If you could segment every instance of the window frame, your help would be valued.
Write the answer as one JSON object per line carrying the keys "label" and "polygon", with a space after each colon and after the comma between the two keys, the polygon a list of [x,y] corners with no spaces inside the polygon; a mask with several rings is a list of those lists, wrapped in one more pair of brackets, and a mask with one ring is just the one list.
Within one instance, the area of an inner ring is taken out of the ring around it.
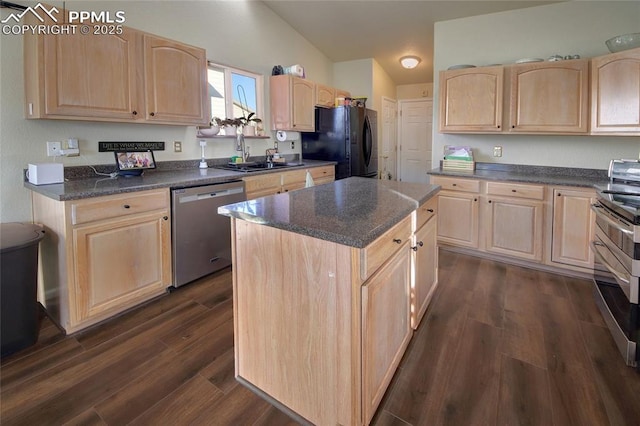
{"label": "window frame", "polygon": [[265,113],[264,100],[264,76],[256,72],[236,67],[231,66],[208,60],[207,63],[207,69],[213,69],[222,70],[224,74],[224,79],[225,91],[224,95],[225,105],[225,111],[226,117],[218,117],[222,119],[227,118],[239,118],[237,117],[233,117],[233,91],[232,74],[237,74],[251,78],[254,78],[256,83],[256,106],[255,117],[264,120]]}

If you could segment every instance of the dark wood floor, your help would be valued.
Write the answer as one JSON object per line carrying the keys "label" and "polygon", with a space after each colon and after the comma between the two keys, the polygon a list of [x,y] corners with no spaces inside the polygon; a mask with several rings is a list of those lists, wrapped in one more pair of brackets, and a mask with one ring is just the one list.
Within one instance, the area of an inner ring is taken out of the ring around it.
{"label": "dark wood floor", "polygon": [[[595,306],[588,281],[573,279],[442,251],[440,258],[440,284],[428,313],[417,331],[373,422],[378,425],[640,425],[640,374],[625,366]],[[196,282],[111,321],[71,337],[64,337],[47,318],[43,319],[38,344],[1,361],[1,425],[106,425],[142,424],[149,425],[295,425],[294,421],[235,381],[233,374],[233,341],[231,275],[228,270]]]}

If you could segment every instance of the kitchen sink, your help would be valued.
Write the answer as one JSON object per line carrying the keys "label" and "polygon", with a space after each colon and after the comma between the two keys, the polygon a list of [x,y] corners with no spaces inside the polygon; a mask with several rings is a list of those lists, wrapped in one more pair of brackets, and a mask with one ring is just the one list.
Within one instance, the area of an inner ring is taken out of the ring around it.
{"label": "kitchen sink", "polygon": [[304,166],[304,163],[278,163],[256,162],[251,162],[253,163],[230,164],[215,166],[215,168],[225,170],[235,171],[248,173],[249,172],[262,171],[272,169],[284,169],[288,168]]}

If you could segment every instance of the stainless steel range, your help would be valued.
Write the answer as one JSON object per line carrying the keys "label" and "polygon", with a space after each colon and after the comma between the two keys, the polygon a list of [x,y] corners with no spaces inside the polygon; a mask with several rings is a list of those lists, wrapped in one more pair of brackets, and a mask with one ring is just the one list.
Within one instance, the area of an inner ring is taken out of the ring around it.
{"label": "stainless steel range", "polygon": [[640,372],[640,310],[639,306],[640,280],[640,163],[636,160],[613,160],[610,165],[609,172],[610,183],[597,187],[597,202],[592,208],[596,214],[596,229],[595,238],[592,244],[596,260],[594,270],[594,292],[597,303],[620,351],[628,365],[637,367]]}

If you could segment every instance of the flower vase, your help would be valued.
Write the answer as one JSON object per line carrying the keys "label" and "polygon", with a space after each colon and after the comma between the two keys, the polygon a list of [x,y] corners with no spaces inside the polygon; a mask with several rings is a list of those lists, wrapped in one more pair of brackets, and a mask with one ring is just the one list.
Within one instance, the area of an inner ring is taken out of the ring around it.
{"label": "flower vase", "polygon": [[256,127],[251,125],[247,125],[243,127],[242,132],[244,136],[255,136],[256,134]]}

